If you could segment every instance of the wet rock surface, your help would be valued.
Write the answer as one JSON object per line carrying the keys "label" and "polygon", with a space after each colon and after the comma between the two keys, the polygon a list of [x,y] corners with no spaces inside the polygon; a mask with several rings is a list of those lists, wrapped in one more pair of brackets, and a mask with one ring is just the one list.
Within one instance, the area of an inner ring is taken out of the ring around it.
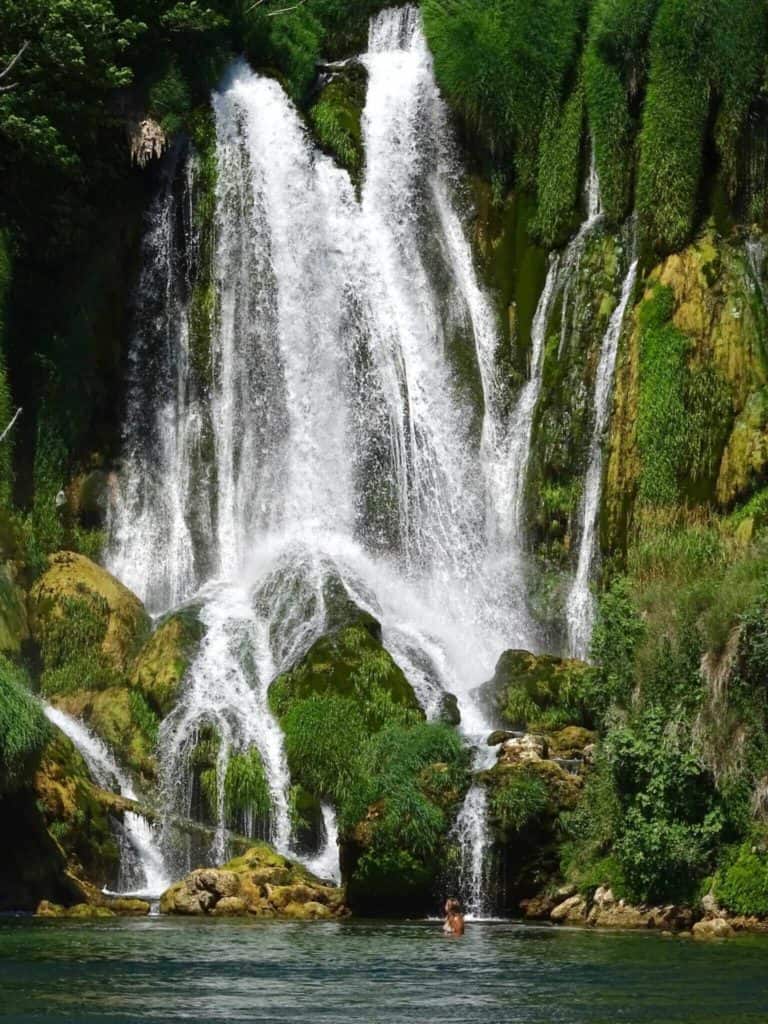
{"label": "wet rock surface", "polygon": [[270,847],[263,845],[254,847],[222,868],[197,869],[167,890],[160,899],[161,913],[193,916],[197,915],[279,917],[307,920],[344,916],[347,912],[342,889],[327,885],[300,866],[275,853]]}

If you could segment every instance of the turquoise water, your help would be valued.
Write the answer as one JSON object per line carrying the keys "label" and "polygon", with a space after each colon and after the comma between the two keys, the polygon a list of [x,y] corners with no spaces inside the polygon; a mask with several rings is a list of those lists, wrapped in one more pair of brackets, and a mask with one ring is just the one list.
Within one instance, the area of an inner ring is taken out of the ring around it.
{"label": "turquoise water", "polygon": [[0,921],[0,1016],[4,1021],[131,1022],[183,1021],[202,1022],[393,1022],[482,1022],[486,1024],[643,1024],[768,1022],[768,941],[753,937],[707,945],[650,934],[599,933],[504,924],[472,924],[463,940],[446,939],[432,923],[300,923],[162,919],[80,922],[7,919]]}

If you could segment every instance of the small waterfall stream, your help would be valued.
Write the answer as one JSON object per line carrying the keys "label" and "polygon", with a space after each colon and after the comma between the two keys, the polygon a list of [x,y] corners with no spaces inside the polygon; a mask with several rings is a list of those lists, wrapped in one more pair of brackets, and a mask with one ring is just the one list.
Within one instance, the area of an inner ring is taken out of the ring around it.
{"label": "small waterfall stream", "polygon": [[[122,836],[120,889],[127,894],[156,898],[171,884],[161,851],[155,839],[152,828],[143,816],[127,811],[124,816],[124,832]],[[117,791],[124,798],[135,801],[137,796],[130,779],[119,767],[107,746],[87,729],[83,723],[47,703],[43,707],[46,718],[67,736],[80,753],[97,784],[107,791]]]}
{"label": "small waterfall stream", "polygon": [[620,298],[611,316],[602,341],[596,375],[594,397],[594,418],[588,463],[580,512],[580,540],[576,574],[567,598],[566,611],[569,647],[572,656],[584,660],[588,658],[595,613],[595,600],[590,587],[597,550],[597,535],[602,488],[604,435],[610,419],[613,383],[619,343],[628,307],[634,292],[638,269],[633,240],[630,265],[623,283]]}

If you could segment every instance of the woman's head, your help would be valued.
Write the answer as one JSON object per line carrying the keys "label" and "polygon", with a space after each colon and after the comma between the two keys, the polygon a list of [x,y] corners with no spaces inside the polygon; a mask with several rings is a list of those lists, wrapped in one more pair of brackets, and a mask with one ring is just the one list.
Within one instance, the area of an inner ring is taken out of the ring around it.
{"label": "woman's head", "polygon": [[445,905],[445,910],[447,914],[457,914],[461,913],[461,905],[458,899],[454,898],[448,898]]}

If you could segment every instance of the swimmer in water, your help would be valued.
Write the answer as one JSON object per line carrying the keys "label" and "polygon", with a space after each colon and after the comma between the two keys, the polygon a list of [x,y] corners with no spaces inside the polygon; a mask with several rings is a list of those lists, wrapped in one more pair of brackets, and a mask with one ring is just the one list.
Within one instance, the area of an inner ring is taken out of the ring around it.
{"label": "swimmer in water", "polygon": [[460,902],[454,898],[450,898],[446,901],[445,908],[445,917],[443,926],[443,930],[446,935],[459,937],[464,935],[465,929],[465,923]]}

